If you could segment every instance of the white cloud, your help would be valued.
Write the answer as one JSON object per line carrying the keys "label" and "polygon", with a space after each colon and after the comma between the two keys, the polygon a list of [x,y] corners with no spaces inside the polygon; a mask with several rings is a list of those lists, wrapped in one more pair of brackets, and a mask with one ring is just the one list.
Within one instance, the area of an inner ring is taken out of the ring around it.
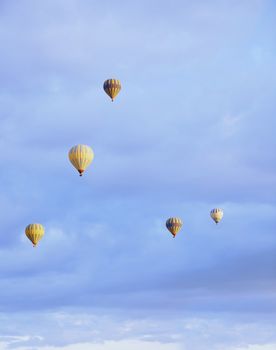
{"label": "white cloud", "polygon": [[[206,350],[206,346],[211,349],[218,350],[239,350],[240,344],[272,344],[275,339],[275,327],[273,326],[275,318],[266,319],[259,323],[250,322],[248,315],[241,315],[240,319],[230,314],[221,316],[183,317],[176,313],[172,314],[157,312],[155,316],[144,318],[139,317],[139,313],[135,316],[127,317],[128,313],[118,312],[116,318],[113,311],[111,316],[104,311],[92,314],[75,312],[71,309],[71,312],[49,313],[40,314],[36,313],[23,316],[9,318],[15,330],[20,327],[21,334],[30,334],[26,336],[8,336],[0,338],[4,349],[16,348],[22,350],[34,349],[55,350],[85,349],[89,346],[96,350],[100,350],[104,345],[106,349],[114,350],[120,346],[124,349],[131,345],[131,350],[136,349],[143,345],[142,349],[167,350],[183,349]],[[4,327],[0,327],[0,333],[6,334]],[[29,321],[33,319],[37,320],[35,325]],[[7,325],[10,334],[11,327]],[[258,319],[258,314],[253,317]],[[0,319],[5,322],[5,318]]]}
{"label": "white cloud", "polygon": [[230,350],[275,350],[276,348],[276,343],[272,343],[274,344],[255,345],[250,345],[243,347],[237,347],[229,349]]}
{"label": "white cloud", "polygon": [[[78,343],[66,346],[44,346],[42,347],[38,346],[32,347],[25,346],[17,347],[17,350],[32,350],[34,349],[39,350],[142,350],[140,349],[147,350],[182,350],[186,349],[178,344],[172,343],[168,343],[166,344],[158,342],[151,342],[135,340],[126,340],[122,341],[107,341],[100,344],[92,343]],[[10,350],[9,344],[4,342],[0,342],[0,350]],[[25,339],[21,339],[22,341]]]}
{"label": "white cloud", "polygon": [[220,121],[220,126],[222,133],[224,137],[230,137],[234,135],[239,129],[242,119],[245,118],[244,114],[240,114],[236,115],[226,114]]}
{"label": "white cloud", "polygon": [[165,344],[157,342],[149,342],[134,340],[127,340],[125,341],[108,341],[101,344],[95,344],[91,343],[83,344],[76,344],[65,347],[60,348],[52,347],[47,347],[43,350],[142,350],[140,349],[147,350],[179,350],[180,348],[178,344]]}

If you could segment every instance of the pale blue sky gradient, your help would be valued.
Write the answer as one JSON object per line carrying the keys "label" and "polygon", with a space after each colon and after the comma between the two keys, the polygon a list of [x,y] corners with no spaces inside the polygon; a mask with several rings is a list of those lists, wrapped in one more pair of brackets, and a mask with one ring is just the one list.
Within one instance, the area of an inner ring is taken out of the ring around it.
{"label": "pale blue sky gradient", "polygon": [[[0,349],[45,350],[121,349],[166,350],[276,350],[276,175],[275,101],[276,81],[276,6],[273,0],[215,1],[93,1],[59,0],[53,1],[0,1],[0,77],[0,109],[1,183],[0,202],[1,214],[0,251]],[[81,179],[68,160],[68,149],[78,143],[90,144],[95,153],[95,161]],[[24,235],[25,225],[40,221],[47,229],[39,248],[34,249]],[[122,91],[112,104],[102,89],[103,80],[112,77],[122,80]],[[163,225],[169,216],[181,216],[184,228],[174,240]],[[208,214],[213,207],[222,207],[226,215],[220,225],[215,226]]]}

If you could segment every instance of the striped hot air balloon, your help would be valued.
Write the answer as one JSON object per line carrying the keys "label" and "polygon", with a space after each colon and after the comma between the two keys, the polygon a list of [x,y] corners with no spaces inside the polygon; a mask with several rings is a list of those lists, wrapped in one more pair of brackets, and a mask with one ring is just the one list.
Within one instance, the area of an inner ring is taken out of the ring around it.
{"label": "striped hot air balloon", "polygon": [[174,217],[170,217],[166,222],[166,226],[169,231],[170,231],[174,238],[176,235],[180,230],[182,226],[182,222],[180,218]]}
{"label": "striped hot air balloon", "polygon": [[121,84],[119,80],[115,79],[109,79],[105,81],[103,86],[104,90],[106,93],[112,100],[113,101],[116,96],[117,96],[121,89]]}
{"label": "striped hot air balloon", "polygon": [[30,224],[26,227],[25,232],[25,233],[28,238],[33,244],[34,248],[36,246],[43,236],[45,231],[43,226],[41,224],[35,223],[34,224]]}
{"label": "striped hot air balloon", "polygon": [[210,215],[212,219],[216,222],[216,224],[220,222],[223,216],[223,210],[219,208],[215,208],[211,210]]}
{"label": "striped hot air balloon", "polygon": [[94,157],[94,153],[92,149],[89,146],[85,145],[77,145],[73,147],[72,147],[69,152],[69,157],[70,161],[73,165],[78,171],[81,177],[86,168],[90,165]]}

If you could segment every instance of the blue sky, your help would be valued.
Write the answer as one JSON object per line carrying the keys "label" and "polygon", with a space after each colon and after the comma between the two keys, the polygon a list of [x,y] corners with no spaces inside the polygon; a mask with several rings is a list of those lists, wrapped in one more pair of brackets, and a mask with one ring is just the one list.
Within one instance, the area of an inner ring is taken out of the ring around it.
{"label": "blue sky", "polygon": [[[28,1],[0,1],[0,80],[1,210],[0,253],[0,350],[127,350],[276,350],[276,189],[275,163],[276,14],[275,2],[262,0],[226,1],[96,1],[72,0]],[[89,144],[95,152],[95,160],[81,179],[68,160],[68,150],[77,143]],[[25,225],[38,221],[46,227],[45,235],[38,248],[34,250],[24,234]],[[112,77],[121,79],[122,90],[113,104],[102,90],[103,80]],[[174,240],[163,225],[169,216],[180,216],[184,223],[182,230]],[[216,227],[208,213],[214,207],[222,207],[225,214],[222,223]]]}

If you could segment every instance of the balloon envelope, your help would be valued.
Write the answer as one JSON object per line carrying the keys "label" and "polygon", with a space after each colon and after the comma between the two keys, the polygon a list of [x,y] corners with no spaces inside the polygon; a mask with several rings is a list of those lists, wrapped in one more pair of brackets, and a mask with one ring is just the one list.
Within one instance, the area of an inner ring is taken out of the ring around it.
{"label": "balloon envelope", "polygon": [[81,177],[86,168],[90,165],[94,157],[94,153],[92,149],[89,146],[85,145],[76,145],[70,149],[68,156],[70,161],[73,165],[78,171]]}
{"label": "balloon envelope", "polygon": [[210,215],[212,218],[216,223],[216,224],[220,222],[223,216],[223,212],[222,209],[218,208],[215,208],[211,210]]}
{"label": "balloon envelope", "polygon": [[106,93],[112,100],[113,101],[116,96],[117,96],[121,89],[121,84],[119,80],[117,79],[109,79],[105,81],[103,86],[104,90]]}
{"label": "balloon envelope", "polygon": [[176,235],[180,230],[182,226],[182,222],[180,218],[175,217],[170,217],[166,222],[166,226],[167,228],[171,233],[175,238]]}
{"label": "balloon envelope", "polygon": [[33,244],[34,248],[36,246],[43,236],[45,231],[43,226],[41,224],[35,223],[33,224],[29,224],[25,229],[25,233],[26,235]]}

